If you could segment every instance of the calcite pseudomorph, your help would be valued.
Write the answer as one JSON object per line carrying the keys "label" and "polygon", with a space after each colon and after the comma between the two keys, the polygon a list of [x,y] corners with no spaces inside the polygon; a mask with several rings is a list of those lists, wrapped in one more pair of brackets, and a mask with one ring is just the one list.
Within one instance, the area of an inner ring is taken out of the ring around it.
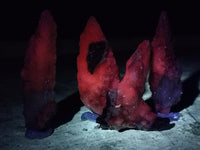
{"label": "calcite pseudomorph", "polygon": [[144,89],[145,82],[149,67],[150,56],[151,56],[150,42],[146,40],[141,43],[138,48],[135,52],[130,58],[127,62],[126,67],[126,72],[122,80],[120,82],[118,67],[108,42],[103,34],[99,25],[93,16],[91,17],[88,22],[85,29],[81,35],[80,40],[80,52],[77,58],[77,62],[78,72],[77,76],[78,80],[78,85],[81,98],[86,107],[95,113],[98,114],[101,121],[104,122],[110,126],[115,128],[124,128],[128,127],[133,128],[150,128],[157,116],[156,114],[152,112],[149,106],[142,100],[142,96]]}
{"label": "calcite pseudomorph", "polygon": [[[32,36],[26,53],[24,66],[21,72],[22,83],[22,87],[24,100],[24,108],[23,112],[25,120],[26,128],[33,131],[40,131],[45,130],[48,126],[48,122],[55,112],[56,108],[55,96],[54,91],[55,82],[56,66],[55,67],[56,61],[56,36],[57,38],[56,24],[52,16],[48,10],[45,10],[42,14],[39,22],[38,27],[34,35]],[[34,138],[34,135],[31,137],[32,135],[27,135],[31,138]]]}
{"label": "calcite pseudomorph", "polygon": [[[180,116],[179,113],[174,113],[170,112],[171,107],[179,101],[182,93],[181,88],[181,79],[180,81],[181,74],[180,67],[173,51],[171,39],[171,34],[166,13],[164,10],[161,14],[156,32],[152,42],[146,40],[141,43],[127,62],[126,67],[126,71],[124,76],[120,81],[118,68],[114,57],[110,47],[99,25],[93,16],[90,18],[80,38],[80,52],[77,60],[78,72],[77,76],[78,80],[78,85],[81,98],[86,107],[96,114],[86,113],[82,116],[83,120],[89,119],[90,120],[96,118],[96,121],[101,124],[105,124],[110,127],[119,129],[122,128],[136,128],[149,129],[156,126],[156,122],[162,118],[167,118],[171,120],[178,120]],[[150,73],[149,82],[152,93],[156,112],[152,112],[151,108],[146,104],[142,97],[147,76],[149,69]],[[169,122],[165,119],[164,122]]]}
{"label": "calcite pseudomorph", "polygon": [[175,57],[174,51],[173,50],[173,46],[171,38],[171,33],[167,16],[167,12],[163,11],[160,16],[160,17],[156,31],[155,35],[152,42],[152,58],[150,76],[149,78],[150,88],[152,92],[153,98],[155,102],[157,112],[167,114],[170,112],[171,107],[180,101],[182,92],[182,86],[180,78],[181,76],[181,71],[180,66],[178,62]]}

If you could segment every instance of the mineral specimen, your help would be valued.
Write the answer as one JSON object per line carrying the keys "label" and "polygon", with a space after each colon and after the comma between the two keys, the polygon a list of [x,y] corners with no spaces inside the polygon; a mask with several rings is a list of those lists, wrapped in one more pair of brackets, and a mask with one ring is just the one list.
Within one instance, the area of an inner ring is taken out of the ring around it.
{"label": "mineral specimen", "polygon": [[144,89],[147,73],[148,73],[150,56],[150,42],[146,40],[147,41],[144,41],[139,45],[137,49],[129,59],[127,62],[126,66],[126,70],[125,74],[123,78],[118,85],[116,93],[113,94],[113,93],[112,89],[108,94],[107,102],[108,101],[114,101],[114,106],[107,106],[110,108],[106,108],[105,115],[106,115],[105,120],[107,120],[108,124],[115,127],[119,128],[123,127],[130,128],[150,128],[157,116],[157,115],[152,112],[150,108],[144,101],[142,98],[142,96]]}
{"label": "mineral specimen", "polygon": [[[166,12],[163,11],[160,16],[159,22],[156,31],[156,33],[153,39],[152,44],[152,62],[149,81],[150,85],[150,88],[152,92],[156,107],[156,111],[163,116],[162,113],[167,114],[170,112],[170,107],[180,101],[180,100],[182,92],[181,80],[180,82],[181,72],[180,67],[177,60],[176,61],[175,55],[173,49],[171,38],[171,33],[170,29]],[[175,120],[176,120],[178,116],[177,115],[179,114],[174,114]],[[173,117],[169,117],[172,119],[173,121]]]}
{"label": "mineral specimen", "polygon": [[77,73],[78,85],[81,99],[87,108],[100,115],[101,115],[106,105],[106,98],[107,94],[111,89],[115,89],[119,81],[118,68],[115,59],[106,39],[103,34],[99,25],[96,21],[94,17],[90,17],[85,29],[81,35],[80,40],[80,52],[77,58],[78,75]]}
{"label": "mineral specimen", "polygon": [[[49,129],[42,133],[48,126],[48,122],[49,120],[55,112],[56,108],[54,89],[55,81],[56,65],[55,67],[56,61],[56,35],[57,37],[56,25],[52,16],[48,10],[45,10],[41,15],[41,16],[36,33],[32,36],[26,53],[25,62],[24,66],[21,72],[22,84],[23,88],[24,104],[24,108],[23,115],[24,113],[26,127],[27,129],[26,136],[30,138],[39,138],[50,135],[53,131]],[[37,134],[32,134],[35,130]]]}
{"label": "mineral specimen", "polygon": [[126,72],[122,80],[120,82],[118,68],[114,57],[108,42],[103,34],[99,25],[96,21],[94,17],[91,17],[88,22],[85,29],[81,35],[80,40],[80,52],[77,58],[77,62],[78,72],[77,76],[78,82],[78,86],[81,98],[86,107],[99,116],[99,117],[88,112],[82,115],[83,120],[88,118],[93,119],[97,118],[97,122],[108,125],[109,127],[118,129],[123,128],[150,128],[156,119],[157,115],[151,111],[150,107],[141,99],[144,89],[145,82],[149,67],[149,63],[151,54],[151,46],[149,41],[145,41],[140,44],[134,54],[130,58],[127,62],[126,67]]}

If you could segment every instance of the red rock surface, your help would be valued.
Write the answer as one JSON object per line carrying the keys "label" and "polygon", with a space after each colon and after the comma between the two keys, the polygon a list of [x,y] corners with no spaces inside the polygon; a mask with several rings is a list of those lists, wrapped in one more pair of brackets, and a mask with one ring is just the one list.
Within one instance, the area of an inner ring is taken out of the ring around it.
{"label": "red rock surface", "polygon": [[90,44],[93,43],[103,41],[107,42],[107,41],[99,25],[96,21],[94,17],[90,17],[84,30],[82,34],[81,34],[79,46],[80,46],[80,52],[78,57],[77,58],[78,75],[77,75],[79,91],[80,93],[81,99],[87,108],[100,115],[102,114],[103,110],[106,105],[106,96],[108,91],[113,88],[116,88],[117,83],[119,82],[118,69],[116,62],[110,47],[108,46],[106,52],[107,50],[107,55],[103,57],[101,62],[100,63],[96,68],[93,74],[92,73],[88,71],[88,67],[86,59],[87,59],[88,49]]}
{"label": "red rock surface", "polygon": [[124,76],[118,86],[118,90],[117,103],[118,109],[120,113],[116,117],[112,118],[109,121],[110,124],[116,126],[124,126],[129,127],[133,126],[140,128],[149,128],[152,124],[156,116],[151,110],[150,108],[144,101],[141,97],[142,97],[144,91],[144,87],[149,67],[149,63],[151,54],[150,53],[151,49],[150,48],[150,42],[148,41],[143,41],[138,47],[137,49],[129,59],[127,62],[126,67],[126,71]]}
{"label": "red rock surface", "polygon": [[57,34],[56,29],[56,25],[49,11],[44,11],[41,16],[36,33],[32,36],[26,54],[24,67],[21,73],[21,76],[24,82],[23,83],[23,87],[24,91],[36,91],[51,90],[54,88],[55,82],[55,77],[56,49],[56,40]]}
{"label": "red rock surface", "polygon": [[[42,129],[47,121],[51,115],[55,110],[56,105],[54,101],[55,96],[53,90],[55,85],[56,63],[56,40],[57,34],[55,21],[49,11],[45,10],[42,14],[39,22],[38,27],[35,33],[31,38],[26,54],[24,67],[21,72],[22,84],[23,88],[24,100],[24,114],[27,128]],[[44,110],[42,114],[42,110]]]}
{"label": "red rock surface", "polygon": [[[150,78],[149,77],[150,88],[153,93],[156,92],[162,85],[163,91],[167,92],[168,91],[174,87],[174,90],[179,89],[180,91],[180,85],[179,85],[181,73],[179,65],[175,57],[175,55],[173,49],[171,38],[171,33],[167,16],[167,13],[163,11],[160,16],[158,24],[155,35],[152,42],[152,58]],[[162,107],[161,109],[165,109],[164,107],[171,107],[171,105],[181,99],[179,97],[178,100],[171,101],[165,99],[162,95],[163,93],[160,92],[160,100],[156,100],[156,107]],[[171,82],[172,80],[171,85],[167,85],[167,81],[169,83],[170,80]],[[166,96],[164,97],[171,96],[166,94]],[[163,85],[163,82],[165,82],[165,85]],[[167,101],[169,102],[168,105],[167,103],[166,105]],[[159,106],[159,105],[163,105],[164,106]],[[159,97],[158,94],[157,97]]]}
{"label": "red rock surface", "polygon": [[119,78],[119,74],[115,59],[111,50],[109,46],[107,49],[107,53],[96,67],[94,72],[90,72],[88,69],[87,56],[90,48],[89,44],[102,41],[107,41],[94,17],[91,17],[88,22],[85,29],[81,35],[80,40],[80,53],[77,59],[78,75],[77,74],[78,81],[78,85],[81,99],[87,108],[98,114],[102,116],[107,123],[111,126],[119,128],[124,127],[130,127],[149,128],[152,124],[156,118],[156,114],[152,113],[150,108],[145,103],[141,98],[143,93],[147,74],[149,68],[150,54],[150,41],[145,41],[141,43],[136,51],[130,58],[127,62],[126,68],[126,72],[120,83]]}

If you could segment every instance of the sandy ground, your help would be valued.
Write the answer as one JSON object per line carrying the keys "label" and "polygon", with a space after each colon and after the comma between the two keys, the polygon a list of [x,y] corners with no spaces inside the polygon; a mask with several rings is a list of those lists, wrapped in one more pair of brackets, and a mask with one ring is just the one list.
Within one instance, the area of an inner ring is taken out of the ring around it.
{"label": "sandy ground", "polygon": [[[25,132],[24,119],[22,114],[23,108],[22,96],[20,88],[20,78],[19,74],[23,64],[23,55],[16,54],[17,57],[1,57],[0,62],[1,71],[0,76],[0,89],[1,93],[0,108],[0,150],[21,150],[26,149],[33,150],[38,149],[63,150],[61,149],[78,150],[82,149],[85,150],[124,150],[153,149],[155,150],[188,149],[192,150],[199,149],[200,145],[200,96],[199,92],[200,88],[200,56],[195,49],[192,54],[191,51],[185,51],[186,47],[184,47],[183,51],[177,51],[178,56],[182,65],[183,71],[182,79],[184,92],[181,103],[174,109],[180,110],[181,116],[180,120],[176,122],[171,122],[173,128],[161,131],[151,131],[129,130],[121,132],[113,130],[102,130],[97,123],[86,121],[81,121],[81,114],[88,110],[81,104],[78,93],[76,77],[76,62],[77,50],[74,54],[69,52],[58,55],[57,70],[57,81],[55,89],[56,95],[56,100],[58,103],[59,113],[55,121],[55,131],[51,136],[44,139],[31,140],[25,138],[24,134]],[[130,51],[123,52],[124,57],[119,57],[120,52],[116,51],[117,58],[120,65],[120,69],[123,74],[125,61],[130,54]],[[120,49],[117,41],[113,46]]]}

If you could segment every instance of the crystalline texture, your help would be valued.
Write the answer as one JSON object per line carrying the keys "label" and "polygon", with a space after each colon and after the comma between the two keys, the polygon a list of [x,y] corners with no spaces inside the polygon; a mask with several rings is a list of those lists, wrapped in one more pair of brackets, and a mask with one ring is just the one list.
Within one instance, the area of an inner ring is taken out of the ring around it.
{"label": "crystalline texture", "polygon": [[49,120],[51,118],[55,111],[56,106],[54,90],[56,69],[55,65],[56,63],[56,38],[57,34],[56,29],[56,25],[49,11],[45,10],[42,14],[38,26],[37,30],[33,36],[32,36],[26,53],[25,62],[24,66],[21,72],[24,100],[24,109],[23,113],[25,118],[26,128],[33,130],[42,130],[46,127]]}
{"label": "crystalline texture", "polygon": [[[127,62],[126,67],[126,71],[125,75],[121,81],[119,79],[119,74],[115,59],[106,39],[103,34],[99,25],[96,21],[94,17],[91,17],[88,22],[85,29],[81,35],[80,40],[80,52],[77,58],[78,76],[77,74],[78,81],[78,85],[81,98],[86,107],[90,109],[93,112],[99,115],[97,122],[108,125],[110,127],[119,129],[128,127],[133,128],[150,128],[154,121],[157,115],[152,112],[148,105],[145,104],[141,97],[142,97],[147,74],[149,68],[150,54],[150,41],[145,41],[140,44],[134,54],[130,58]],[[88,119],[94,119],[93,115],[86,113],[81,118]]]}
{"label": "crystalline texture", "polygon": [[106,106],[106,97],[107,93],[110,89],[114,88],[119,81],[118,72],[118,68],[114,57],[110,47],[109,46],[106,39],[103,34],[99,25],[96,21],[94,17],[90,17],[89,21],[88,21],[85,29],[81,35],[80,40],[80,52],[77,58],[78,75],[77,73],[78,85],[81,98],[86,107],[87,107],[95,113],[101,115],[104,107]]}
{"label": "crystalline texture", "polygon": [[[123,127],[127,127],[146,128],[150,128],[154,121],[157,116],[151,111],[150,107],[146,104],[145,103],[143,99],[141,98],[143,93],[147,74],[149,68],[150,52],[150,42],[148,41],[143,41],[138,47],[137,49],[129,59],[127,62],[126,67],[126,71],[124,76],[120,83],[118,84],[118,88],[115,107],[109,118],[109,124],[113,126],[118,128]],[[115,112],[118,111],[117,113]]]}
{"label": "crystalline texture", "polygon": [[171,34],[170,30],[167,16],[166,12],[162,12],[160,16],[159,22],[156,31],[156,33],[152,42],[152,60],[151,71],[149,80],[150,84],[150,88],[153,94],[153,98],[155,102],[157,111],[163,113],[169,113],[170,111],[171,106],[177,103],[180,99],[182,93],[181,88],[181,83],[180,78],[181,74],[180,67],[175,57],[173,50],[171,38]]}

